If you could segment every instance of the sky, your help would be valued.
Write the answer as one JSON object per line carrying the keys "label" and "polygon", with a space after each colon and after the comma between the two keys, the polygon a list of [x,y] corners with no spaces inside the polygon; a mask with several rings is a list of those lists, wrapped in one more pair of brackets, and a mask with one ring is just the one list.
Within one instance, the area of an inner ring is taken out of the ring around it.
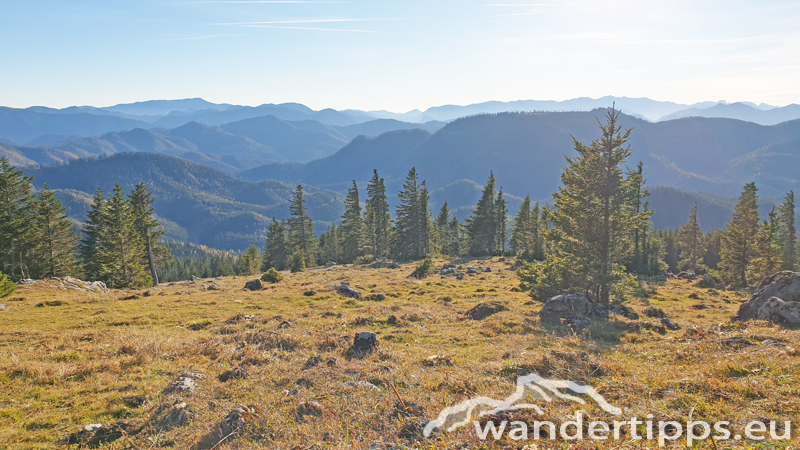
{"label": "sky", "polygon": [[493,100],[563,100],[578,97],[626,96],[687,103],[718,100],[762,102],[779,106],[800,102],[800,8],[798,0],[693,0],[681,1],[619,0],[597,1],[575,0],[371,0],[313,1],[293,0],[162,1],[144,0],[0,0],[0,105],[13,107],[90,105],[103,106],[153,99],[203,98],[211,102],[250,105],[268,103],[299,102],[315,108],[405,111],[447,104],[467,104]]}

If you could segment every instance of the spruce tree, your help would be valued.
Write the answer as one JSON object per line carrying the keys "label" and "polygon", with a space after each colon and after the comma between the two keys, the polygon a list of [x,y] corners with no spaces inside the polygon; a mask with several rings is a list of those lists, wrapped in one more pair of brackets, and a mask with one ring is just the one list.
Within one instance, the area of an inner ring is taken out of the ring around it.
{"label": "spruce tree", "polygon": [[507,202],[503,197],[503,191],[501,186],[498,192],[496,201],[495,202],[495,213],[496,235],[496,241],[495,248],[500,251],[500,255],[505,255],[505,247],[507,239],[507,228],[508,224],[507,217],[508,211]]}
{"label": "spruce tree", "polygon": [[683,259],[679,263],[680,268],[685,268],[693,272],[697,273],[699,263],[701,263],[704,254],[703,241],[703,233],[697,221],[697,202],[690,210],[688,222],[681,227],[678,234],[678,245]]}
{"label": "spruce tree", "polygon": [[781,270],[782,262],[780,257],[781,253],[780,236],[780,224],[778,218],[777,209],[774,207],[768,214],[768,218],[762,224],[755,237],[752,262],[748,268],[748,279],[753,283],[757,282],[765,277],[773,274]]}
{"label": "spruce tree", "polygon": [[430,214],[428,208],[429,196],[424,182],[419,183],[417,171],[413,167],[408,174],[402,190],[398,195],[400,202],[396,209],[395,222],[396,234],[394,247],[397,258],[405,260],[418,259],[425,255],[428,245],[428,225]]}
{"label": "spruce tree", "polygon": [[79,238],[71,231],[71,224],[66,213],[66,209],[46,183],[44,188],[40,190],[35,203],[35,212],[33,224],[35,246],[33,252],[33,267],[37,268],[36,277],[50,276],[55,277],[61,277],[72,274],[76,271],[75,244]]}
{"label": "spruce tree", "polygon": [[448,224],[446,235],[447,248],[444,253],[450,256],[460,256],[464,247],[464,236],[463,224],[459,221],[457,217],[453,217]]}
{"label": "spruce tree", "polygon": [[[251,276],[259,273],[262,265],[262,259],[260,249],[252,242],[247,248],[240,259],[240,275]],[[207,272],[211,272],[210,267],[209,267]]]}
{"label": "spruce tree", "polygon": [[154,216],[155,212],[153,205],[154,201],[144,182],[140,182],[131,193],[130,202],[135,228],[145,246],[145,263],[149,269],[154,287],[159,284],[159,280],[156,268],[157,266],[157,254],[170,260],[171,256],[169,250],[162,246],[157,246],[158,242],[164,233],[160,228],[161,223],[156,220]]}
{"label": "spruce tree", "polygon": [[102,190],[98,188],[94,197],[89,211],[86,212],[87,218],[83,225],[83,229],[84,237],[79,246],[79,255],[84,272],[87,278],[91,280],[97,280],[100,276],[100,263],[97,258],[98,240],[99,234],[102,227],[103,210],[105,206],[106,198]]}
{"label": "spruce tree", "polygon": [[146,285],[149,281],[142,264],[145,256],[145,249],[141,237],[135,227],[135,221],[130,204],[121,186],[117,183],[111,195],[106,201],[102,212],[101,225],[98,236],[96,257],[100,268],[100,278],[112,287],[122,287]]}
{"label": "spruce tree", "polygon": [[753,258],[755,240],[759,224],[757,187],[754,182],[746,185],[736,205],[733,217],[723,234],[720,253],[721,260],[719,266],[720,270],[724,272],[726,279],[731,283],[743,287],[748,286],[747,270]]}
{"label": "spruce tree", "polygon": [[524,260],[530,261],[532,257],[532,246],[533,242],[531,202],[529,195],[526,195],[515,216],[510,240],[509,244],[513,253]]}
{"label": "spruce tree", "polygon": [[[346,263],[353,263],[360,255],[364,233],[361,212],[361,207],[358,188],[354,179],[352,186],[349,190],[344,202],[345,209],[339,229],[341,241],[336,244],[341,246],[341,262]],[[333,259],[330,261],[337,261],[337,259]],[[335,237],[335,228],[334,230],[334,239]]]}
{"label": "spruce tree", "polygon": [[23,256],[31,246],[30,236],[33,210],[32,178],[25,176],[23,172],[10,165],[5,157],[0,157],[0,259],[0,270],[14,279],[18,276],[25,277]]}
{"label": "spruce tree", "polygon": [[[629,206],[634,214],[639,214],[642,209],[642,203],[645,198],[649,196],[649,192],[643,187],[646,183],[643,170],[643,162],[638,162],[636,170],[627,170],[626,184],[629,192]],[[648,227],[647,223],[640,224],[634,226],[632,232],[633,236],[633,253],[632,257],[633,267],[639,269],[639,266],[647,266],[643,256],[643,227]]]}
{"label": "spruce tree", "polygon": [[476,207],[466,221],[466,225],[468,237],[470,254],[474,256],[492,255],[497,247],[497,216],[495,208],[495,178],[491,171],[486,185]]}
{"label": "spruce tree", "polygon": [[308,214],[305,204],[304,193],[302,184],[297,186],[294,192],[294,197],[290,205],[290,213],[291,217],[288,220],[288,239],[291,253],[295,254],[299,254],[306,266],[310,265],[314,259],[315,239],[312,219]]}
{"label": "spruce tree", "polygon": [[337,263],[341,260],[344,261],[341,256],[341,244],[340,235],[343,239],[342,227],[337,228],[333,222],[328,230],[320,236],[319,243],[321,256],[320,263],[324,264],[331,263]]}
{"label": "spruce tree", "polygon": [[434,218],[431,238],[433,251],[443,255],[447,255],[448,242],[447,241],[448,236],[447,233],[448,226],[450,219],[450,213],[447,201],[445,201],[436,217]]}
{"label": "spruce tree", "polygon": [[377,170],[374,170],[373,176],[367,187],[367,197],[365,216],[365,225],[367,238],[374,260],[386,257],[388,253],[390,245],[391,218],[389,210],[389,205],[385,186],[384,179],[379,177]]}
{"label": "spruce tree", "polygon": [[265,248],[263,256],[264,270],[274,268],[277,270],[285,270],[287,267],[288,256],[287,231],[287,226],[285,221],[277,221],[274,217],[268,228],[265,240]]}
{"label": "spruce tree", "polygon": [[561,185],[554,196],[553,208],[549,213],[548,220],[553,227],[547,232],[555,253],[550,261],[554,268],[559,267],[570,271],[571,275],[564,274],[564,282],[578,285],[574,286],[560,286],[559,290],[568,287],[578,287],[586,290],[601,303],[609,303],[612,291],[619,280],[621,267],[627,259],[632,246],[630,231],[647,222],[650,212],[638,214],[629,207],[629,185],[624,177],[621,166],[632,153],[628,144],[632,129],[623,131],[619,123],[619,113],[613,109],[606,114],[606,125],[600,125],[601,136],[587,146],[574,139],[576,157],[565,157],[567,163],[561,176]]}
{"label": "spruce tree", "polygon": [[530,234],[532,255],[531,260],[544,260],[544,235],[546,230],[542,230],[542,225],[547,223],[542,218],[545,214],[545,209],[540,210],[539,202],[536,202],[530,214]]}
{"label": "spruce tree", "polygon": [[797,248],[798,244],[795,214],[794,194],[792,190],[784,197],[784,201],[779,208],[780,237],[781,257],[783,263],[782,270],[789,270],[793,271],[797,269]]}

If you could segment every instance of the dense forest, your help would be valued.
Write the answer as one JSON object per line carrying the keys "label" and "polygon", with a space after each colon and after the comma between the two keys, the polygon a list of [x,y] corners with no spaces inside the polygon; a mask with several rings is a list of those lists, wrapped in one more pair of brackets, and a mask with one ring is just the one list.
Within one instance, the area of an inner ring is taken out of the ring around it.
{"label": "dense forest", "polygon": [[663,276],[668,271],[686,270],[714,277],[717,281],[744,287],[758,282],[765,276],[781,269],[795,270],[797,262],[794,195],[792,191],[763,220],[759,215],[756,183],[745,185],[732,219],[724,229],[704,233],[697,221],[697,205],[692,209],[685,225],[673,230],[653,229],[644,165],[626,166],[633,154],[630,129],[621,128],[618,111],[609,111],[599,137],[587,145],[574,138],[574,156],[566,156],[560,187],[548,204],[541,205],[526,197],[512,215],[502,189],[491,172],[472,213],[463,221],[453,216],[446,201],[434,216],[427,184],[414,167],[408,171],[392,215],[385,180],[374,169],[363,202],[357,182],[353,180],[344,200],[344,214],[323,233],[315,233],[303,185],[295,185],[287,219],[270,221],[264,242],[254,242],[243,252],[221,251],[187,243],[161,242],[163,234],[146,183],[140,183],[127,195],[119,184],[107,195],[98,188],[82,226],[74,231],[62,205],[47,186],[34,194],[32,180],[0,157],[0,269],[12,279],[74,276],[103,281],[112,287],[143,286],[184,279],[236,275],[256,275],[269,269],[299,271],[320,265],[394,260],[411,261],[436,256],[448,258],[496,256],[517,256],[522,283],[539,299],[570,289],[579,289],[601,302],[621,301],[637,276]]}

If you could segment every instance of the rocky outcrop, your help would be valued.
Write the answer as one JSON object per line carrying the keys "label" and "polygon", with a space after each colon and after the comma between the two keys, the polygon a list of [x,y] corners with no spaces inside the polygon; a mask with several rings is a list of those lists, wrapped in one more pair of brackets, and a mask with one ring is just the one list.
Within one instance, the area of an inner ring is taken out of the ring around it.
{"label": "rocky outcrop", "polygon": [[593,314],[591,302],[585,296],[577,294],[567,294],[553,297],[547,300],[539,315],[542,323],[551,324],[560,324],[562,319],[572,323],[577,323],[590,322],[590,318]]}
{"label": "rocky outcrop", "polygon": [[733,321],[766,320],[783,325],[792,326],[800,326],[800,273],[784,271],[764,278],[750,300],[741,305],[737,314],[733,317]]}
{"label": "rocky outcrop", "polygon": [[246,283],[244,288],[248,290],[253,291],[261,290],[263,286],[263,285],[260,279],[254,279],[247,282]]}

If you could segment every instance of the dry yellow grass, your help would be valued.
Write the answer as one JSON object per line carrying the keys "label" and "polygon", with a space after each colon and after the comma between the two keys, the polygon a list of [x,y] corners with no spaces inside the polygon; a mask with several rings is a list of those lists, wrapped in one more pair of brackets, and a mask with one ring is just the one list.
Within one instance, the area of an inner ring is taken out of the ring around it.
{"label": "dry yellow grass", "polygon": [[[465,279],[408,279],[412,264],[393,269],[350,266],[293,274],[259,292],[242,291],[246,278],[229,278],[172,284],[148,291],[113,291],[105,295],[61,290],[47,280],[19,288],[8,311],[0,312],[0,449],[58,448],[64,437],[91,423],[128,422],[130,432],[104,448],[198,448],[219,437],[208,434],[238,405],[255,406],[255,414],[242,429],[219,444],[218,449],[368,448],[375,443],[393,443],[422,448],[522,448],[524,444],[508,440],[479,442],[471,426],[412,444],[402,432],[421,420],[435,418],[441,409],[476,395],[504,398],[513,391],[516,377],[534,372],[546,377],[586,382],[630,416],[654,415],[656,420],[731,420],[735,429],[754,419],[795,420],[800,414],[798,389],[800,333],[761,323],[735,327],[724,326],[747,296],[735,293],[711,293],[679,279],[648,287],[649,294],[628,304],[639,313],[649,304],[662,309],[684,329],[664,332],[650,326],[658,321],[642,315],[639,324],[616,316],[582,330],[546,327],[538,322],[539,304],[517,289],[519,281],[508,263],[496,259],[468,263],[494,269]],[[380,351],[362,358],[348,358],[346,351],[358,330],[378,333]],[[165,430],[156,418],[179,397],[194,415],[188,424]],[[205,374],[197,393],[178,395],[163,392],[169,383],[185,371]],[[346,280],[364,295],[385,293],[385,302],[361,301],[342,297],[327,286]],[[478,322],[464,316],[478,302],[501,301],[509,308]],[[642,445],[607,441],[570,444],[546,441],[539,448],[609,448]],[[397,395],[424,408],[424,417],[404,417],[396,411]],[[574,403],[547,404],[548,419],[561,420],[572,417]],[[302,402],[319,404],[322,414],[298,416],[297,409]],[[590,417],[606,417],[596,406],[584,406]],[[305,370],[307,359],[319,355],[321,364]],[[223,383],[218,376],[241,368]],[[768,338],[784,346],[758,345]],[[537,417],[521,412],[515,416],[534,421]],[[694,310],[696,304],[710,305],[711,309]],[[732,443],[717,443],[717,448],[728,448]],[[214,282],[221,290],[205,289]],[[334,356],[339,364],[327,364]]]}

